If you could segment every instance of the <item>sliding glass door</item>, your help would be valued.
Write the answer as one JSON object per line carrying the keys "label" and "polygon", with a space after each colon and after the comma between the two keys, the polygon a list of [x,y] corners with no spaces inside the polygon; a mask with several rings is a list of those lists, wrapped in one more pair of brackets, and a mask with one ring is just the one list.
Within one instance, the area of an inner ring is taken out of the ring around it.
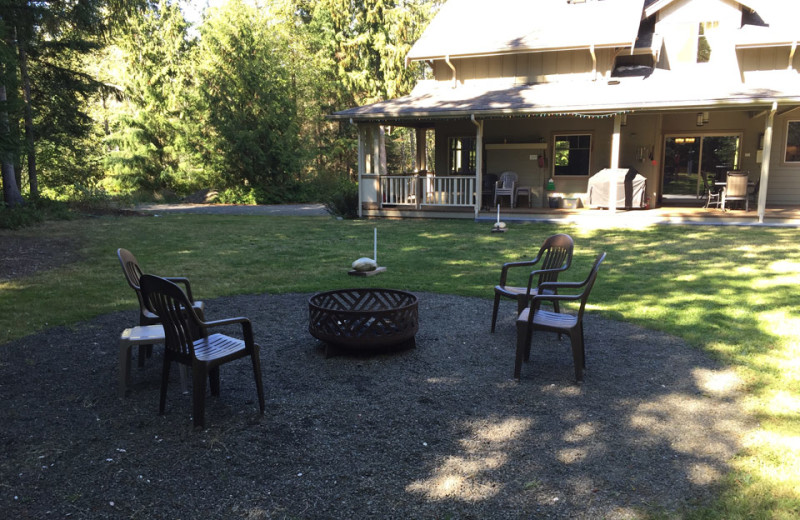
{"label": "sliding glass door", "polygon": [[665,140],[665,154],[662,192],[668,200],[671,197],[679,198],[702,197],[705,191],[704,176],[711,182],[715,180],[725,180],[725,171],[738,169],[741,135],[697,135],[687,134],[667,136]]}

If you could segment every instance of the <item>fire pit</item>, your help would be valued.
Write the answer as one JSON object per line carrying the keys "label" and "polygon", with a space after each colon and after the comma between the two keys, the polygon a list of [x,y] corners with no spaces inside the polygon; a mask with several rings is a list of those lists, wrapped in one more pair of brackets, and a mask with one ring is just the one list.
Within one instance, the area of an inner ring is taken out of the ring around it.
{"label": "fire pit", "polygon": [[366,288],[328,291],[315,294],[309,300],[309,333],[316,338],[329,344],[348,349],[372,350],[387,349],[405,343],[414,347],[416,334],[418,330],[418,302],[416,296],[408,292],[390,289]]}

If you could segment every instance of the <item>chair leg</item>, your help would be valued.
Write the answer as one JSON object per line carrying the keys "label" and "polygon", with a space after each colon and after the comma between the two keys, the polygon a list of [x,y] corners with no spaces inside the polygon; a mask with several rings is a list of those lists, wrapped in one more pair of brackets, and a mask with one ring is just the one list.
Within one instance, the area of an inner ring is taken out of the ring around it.
{"label": "chair leg", "polygon": [[521,375],[521,368],[526,348],[527,339],[529,335],[528,330],[527,322],[523,321],[517,321],[516,327],[517,329],[517,340],[515,361],[514,376],[515,379],[519,380]]}
{"label": "chair leg", "polygon": [[220,370],[219,366],[215,366],[208,372],[209,380],[211,395],[216,396],[220,396]]}
{"label": "chair leg", "polygon": [[206,379],[210,376],[206,366],[199,366],[194,363],[192,367],[193,387],[193,423],[195,427],[205,428],[204,418],[206,383]]}
{"label": "chair leg", "polygon": [[580,382],[583,381],[583,372],[584,362],[583,347],[581,333],[579,329],[573,329],[570,333],[571,345],[574,365],[576,382]]}
{"label": "chair leg", "polygon": [[259,346],[256,344],[254,350],[251,354],[251,356],[254,374],[259,404],[261,414],[263,415],[265,411],[265,405],[263,385],[261,370],[259,350]]}
{"label": "chair leg", "polygon": [[166,396],[170,370],[171,358],[165,350],[163,365],[162,370],[162,379],[161,384],[160,395],[159,414],[163,415],[165,411]]}
{"label": "chair leg", "polygon": [[496,321],[498,313],[500,301],[500,295],[496,293],[494,301],[492,318],[491,325],[491,332],[494,333],[495,329]]}

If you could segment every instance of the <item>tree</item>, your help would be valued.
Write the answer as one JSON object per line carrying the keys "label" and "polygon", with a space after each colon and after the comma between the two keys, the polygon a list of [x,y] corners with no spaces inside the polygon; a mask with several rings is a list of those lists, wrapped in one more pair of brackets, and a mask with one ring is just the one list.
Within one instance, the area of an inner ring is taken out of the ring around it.
{"label": "tree", "polygon": [[177,3],[169,0],[159,0],[158,4],[148,4],[134,11],[120,24],[116,41],[117,52],[109,52],[105,58],[103,70],[115,72],[109,81],[116,81],[124,99],[117,109],[107,143],[114,151],[108,157],[108,163],[124,188],[150,190],[166,188],[184,192],[195,186],[187,172],[193,171],[194,157],[183,136],[193,132],[187,117],[191,110],[187,103],[188,90],[192,86],[187,74],[188,62],[194,42],[188,38],[188,26]]}
{"label": "tree", "polygon": [[223,7],[210,10],[200,29],[200,42],[197,48],[195,69],[197,104],[204,122],[198,146],[202,148],[204,162],[222,182],[224,187],[240,186],[259,187],[273,193],[267,197],[280,197],[279,188],[291,186],[299,167],[299,149],[294,66],[286,41],[274,27],[279,23],[271,14],[238,0],[231,0]]}

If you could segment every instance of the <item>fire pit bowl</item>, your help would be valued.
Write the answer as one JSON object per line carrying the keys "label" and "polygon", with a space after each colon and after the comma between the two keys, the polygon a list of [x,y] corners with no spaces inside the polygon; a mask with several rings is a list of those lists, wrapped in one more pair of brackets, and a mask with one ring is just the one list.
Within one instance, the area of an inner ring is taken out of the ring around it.
{"label": "fire pit bowl", "polygon": [[368,350],[387,349],[408,342],[412,347],[418,328],[418,301],[416,295],[400,290],[373,288],[360,288],[328,291],[315,294],[309,300],[309,333],[317,339],[342,348]]}

